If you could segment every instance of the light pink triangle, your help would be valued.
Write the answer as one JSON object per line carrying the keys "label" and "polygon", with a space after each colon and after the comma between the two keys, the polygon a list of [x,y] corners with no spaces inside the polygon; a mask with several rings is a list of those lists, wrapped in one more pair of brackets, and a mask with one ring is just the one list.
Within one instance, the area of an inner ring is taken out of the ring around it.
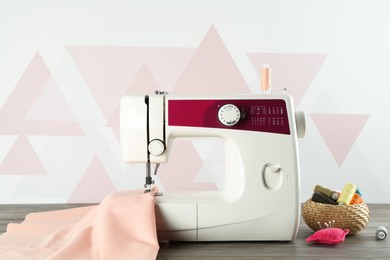
{"label": "light pink triangle", "polygon": [[52,121],[73,122],[77,121],[75,118],[57,84],[51,76],[47,82],[25,115],[24,119],[28,121]]}
{"label": "light pink triangle", "polygon": [[119,104],[112,114],[110,119],[109,120],[106,125],[108,127],[119,127],[119,123],[120,119],[119,121],[120,113],[120,107]]}
{"label": "light pink triangle", "polygon": [[207,190],[217,190],[215,183],[195,183],[196,177],[203,163],[199,155],[196,150],[191,141],[183,140],[176,140],[173,144],[171,150],[169,162],[161,165],[158,171],[158,175],[163,185],[167,191],[184,191]]}
{"label": "light pink triangle", "polygon": [[164,47],[149,47],[137,48],[133,47],[132,50],[142,53],[145,63],[148,67],[151,73],[159,86],[160,90],[171,91],[175,85],[181,75],[195,52],[195,48]]}
{"label": "light pink triangle", "polygon": [[143,64],[148,64],[148,67],[160,88],[164,90],[170,90],[181,74],[192,55],[194,50],[189,48],[142,47],[131,47],[125,46],[121,47],[115,46],[67,46],[68,50],[73,60],[77,66],[82,76],[89,87],[107,121],[109,121],[117,106],[119,100],[128,90],[131,83],[135,79]]}
{"label": "light pink triangle", "polygon": [[106,118],[107,120],[109,118],[116,107],[119,99],[126,91],[130,82],[134,77],[136,72],[143,63],[142,55],[131,55],[126,47],[102,46],[67,46],[68,50],[73,60],[77,66],[82,76],[89,87],[96,101]]}
{"label": "light pink triangle", "polygon": [[47,173],[42,164],[39,158],[26,136],[22,135],[17,138],[15,143],[10,150],[0,165],[0,175],[46,175]]}
{"label": "light pink triangle", "polygon": [[160,90],[158,85],[155,79],[150,70],[146,64],[143,64],[143,65],[140,69],[135,78],[130,85],[129,89],[127,90],[126,94],[154,94],[155,90]]}
{"label": "light pink triangle", "polygon": [[94,157],[90,165],[70,196],[67,203],[93,203],[100,202],[106,196],[116,190],[115,186],[110,178],[98,157]]}
{"label": "light pink triangle", "polygon": [[339,166],[341,166],[361,132],[364,127],[370,116],[368,115],[339,114],[316,114],[312,113],[310,115],[321,135],[323,139],[327,145],[334,158]]}
{"label": "light pink triangle", "polygon": [[20,133],[23,125],[22,120],[29,109],[34,99],[35,99],[51,76],[49,71],[40,54],[37,52],[33,58],[14,89],[0,111],[0,134],[11,134]]}
{"label": "light pink triangle", "polygon": [[250,90],[220,36],[214,26],[211,27],[197,49],[185,70],[179,79],[173,91],[175,93],[181,93],[210,94],[233,93],[249,93]]}
{"label": "light pink triangle", "polygon": [[[248,53],[248,56],[258,74],[261,75],[261,69],[264,64],[269,64],[271,68],[271,84],[275,92],[280,93],[284,88],[288,88],[288,93],[293,96],[296,108],[301,101],[304,95],[310,86],[321,67],[327,56],[326,54],[290,53]],[[260,79],[259,81],[259,90],[260,88]]]}
{"label": "light pink triangle", "polygon": [[[70,120],[69,115],[70,111],[69,107],[65,104],[65,100],[58,91],[50,92],[51,88],[57,88],[57,86],[52,78],[50,73],[40,54],[38,52],[34,57],[17,84],[9,97],[0,111],[0,134],[41,135],[85,135],[77,122]],[[60,112],[57,119],[55,116],[57,114],[52,114],[48,117],[43,113],[44,109],[53,111],[55,113]],[[56,101],[63,101],[59,103],[54,102],[44,103],[52,98]],[[66,118],[64,118],[64,108],[66,112]]]}

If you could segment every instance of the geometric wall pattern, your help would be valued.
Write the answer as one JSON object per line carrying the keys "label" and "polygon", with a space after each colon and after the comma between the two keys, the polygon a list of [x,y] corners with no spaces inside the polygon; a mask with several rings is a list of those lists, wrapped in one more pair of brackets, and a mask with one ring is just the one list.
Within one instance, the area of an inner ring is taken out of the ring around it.
{"label": "geometric wall pattern", "polygon": [[65,136],[82,136],[84,134],[63,97],[40,54],[35,55],[4,105],[0,111],[0,134],[5,135],[16,135],[17,139],[7,154],[0,166],[0,174],[23,175],[42,175],[47,174],[44,168],[30,142],[27,136],[56,136],[60,135]]}
{"label": "geometric wall pattern", "polygon": [[359,135],[363,129],[369,118],[369,115],[360,115],[338,114],[315,114],[313,113],[309,115],[313,120],[324,141],[328,147],[338,165],[341,166],[352,147],[355,143]]}
{"label": "geometric wall pattern", "polygon": [[[13,203],[68,202],[72,203],[99,202],[106,195],[114,191],[129,188],[140,188],[144,179],[145,166],[134,164],[127,165],[121,162],[119,136],[119,100],[125,94],[149,94],[157,90],[164,90],[176,94],[214,94],[253,93],[260,81],[260,70],[263,64],[270,64],[272,71],[272,87],[274,92],[279,93],[286,87],[294,99],[296,110],[304,110],[308,127],[306,139],[299,139],[302,171],[301,176],[303,189],[306,193],[318,180],[326,185],[330,177],[339,183],[349,181],[361,183],[371,192],[373,200],[382,202],[390,197],[383,184],[389,177],[372,174],[367,178],[366,173],[376,172],[377,156],[368,153],[366,148],[371,146],[369,130],[378,123],[375,109],[335,109],[341,99],[335,99],[332,85],[322,86],[331,81],[330,68],[339,65],[333,61],[335,55],[347,55],[347,49],[341,54],[325,48],[301,48],[299,37],[289,38],[292,43],[283,45],[282,34],[276,34],[266,26],[283,30],[281,24],[266,25],[258,33],[254,22],[251,37],[260,43],[255,47],[240,37],[251,27],[234,28],[222,25],[221,14],[210,19],[203,34],[195,34],[188,40],[191,44],[184,43],[189,34],[174,36],[184,41],[167,44],[115,44],[90,41],[58,41],[64,57],[55,63],[52,53],[45,52],[45,47],[36,46],[33,55],[23,54],[23,63],[17,65],[21,72],[0,106],[0,203]],[[160,166],[156,180],[158,187],[163,190],[213,190],[221,188],[224,182],[224,144],[219,139],[202,139],[198,140],[178,139],[174,144],[169,163]],[[75,71],[73,81],[78,84],[70,87],[57,73],[61,66],[67,71]],[[326,169],[329,173],[313,176],[308,173],[313,164],[320,165],[322,160],[326,160]],[[75,101],[90,118],[88,122],[81,116],[75,106]],[[68,88],[72,88],[78,100],[67,93]],[[390,147],[390,140],[383,138],[380,142]],[[108,160],[102,153],[102,149],[115,160]],[[326,93],[326,99],[318,100],[319,93]],[[386,162],[386,153],[382,152],[380,156]],[[267,38],[276,39],[271,45]],[[383,131],[390,130],[385,123]],[[340,64],[340,74],[344,75]],[[100,134],[94,135],[94,130]]]}

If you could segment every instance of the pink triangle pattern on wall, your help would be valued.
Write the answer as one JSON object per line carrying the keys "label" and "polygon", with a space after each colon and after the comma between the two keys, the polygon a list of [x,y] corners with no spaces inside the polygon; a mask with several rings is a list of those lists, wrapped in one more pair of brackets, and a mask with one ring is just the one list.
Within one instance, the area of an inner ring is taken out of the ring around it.
{"label": "pink triangle pattern on wall", "polygon": [[174,93],[187,94],[241,94],[250,93],[250,90],[230,54],[228,50],[216,29],[215,26],[211,26],[211,27],[201,42],[175,86],[173,91]]}
{"label": "pink triangle pattern on wall", "polygon": [[248,53],[248,56],[253,66],[258,74],[261,75],[261,69],[264,64],[269,64],[271,68],[271,80],[272,88],[279,93],[285,88],[287,88],[289,94],[293,96],[295,103],[295,107],[298,107],[304,95],[310,86],[325,60],[327,56],[326,54],[292,53]]}
{"label": "pink triangle pattern on wall", "polygon": [[349,114],[321,114],[311,113],[310,116],[315,124],[330,151],[333,156],[339,167],[341,166],[348,155],[352,147],[356,142],[360,134],[367,122],[370,116],[369,115]]}
{"label": "pink triangle pattern on wall", "polygon": [[[73,113],[60,92],[57,85],[40,54],[37,53],[32,60],[0,111],[0,134],[9,135],[21,134],[22,135],[57,135],[78,136],[85,135],[78,122],[74,120]],[[51,110],[50,114],[45,110]],[[45,103],[49,100],[49,104]]]}
{"label": "pink triangle pattern on wall", "polygon": [[99,158],[95,156],[90,164],[88,168],[78,183],[68,199],[68,203],[93,203],[98,201],[100,202],[106,195],[116,191],[116,187],[107,173]]}
{"label": "pink triangle pattern on wall", "polygon": [[26,136],[21,135],[17,137],[17,139],[15,143],[7,154],[3,161],[0,165],[0,175],[46,175],[47,173],[40,160]]}
{"label": "pink triangle pattern on wall", "polygon": [[33,149],[26,135],[67,136],[83,136],[84,133],[72,112],[39,52],[37,52],[34,56],[0,111],[0,135],[19,135],[15,143],[7,154],[0,166],[0,174],[5,175],[41,175],[46,173],[38,156]]}
{"label": "pink triangle pattern on wall", "polygon": [[170,91],[195,51],[191,48],[140,47],[96,46],[79,46],[67,46],[68,51],[72,59],[95,99],[109,125],[115,124],[110,120],[115,120],[120,98],[126,94],[151,94],[156,90],[165,90]]}

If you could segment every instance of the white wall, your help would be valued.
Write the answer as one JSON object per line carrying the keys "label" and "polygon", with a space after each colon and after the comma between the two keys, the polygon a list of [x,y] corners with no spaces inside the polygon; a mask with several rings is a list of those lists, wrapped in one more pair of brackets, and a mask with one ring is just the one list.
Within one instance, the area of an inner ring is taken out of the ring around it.
{"label": "white wall", "polygon": [[[342,0],[338,1],[304,0],[200,1],[64,1],[0,1],[0,203],[91,202],[98,201],[105,195],[115,190],[142,187],[144,166],[122,164],[119,152],[117,110],[119,99],[124,93],[143,93],[157,89],[183,93],[220,92],[247,92],[258,93],[258,68],[264,63],[271,63],[275,92],[287,87],[296,100],[297,109],[305,111],[307,118],[307,137],[299,141],[300,146],[302,201],[310,197],[312,187],[318,183],[340,190],[346,182],[353,182],[362,189],[367,202],[390,203],[390,192],[387,187],[390,182],[390,121],[387,106],[390,94],[388,71],[390,56],[390,23],[388,16],[389,1]],[[184,141],[178,143],[170,164],[162,168],[157,183],[161,189],[215,189],[223,183],[222,146],[216,140]],[[179,169],[177,174],[171,168]]]}

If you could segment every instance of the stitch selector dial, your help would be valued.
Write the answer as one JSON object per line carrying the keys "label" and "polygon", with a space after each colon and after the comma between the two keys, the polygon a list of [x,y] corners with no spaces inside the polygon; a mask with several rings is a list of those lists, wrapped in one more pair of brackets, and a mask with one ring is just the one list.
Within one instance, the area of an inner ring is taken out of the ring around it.
{"label": "stitch selector dial", "polygon": [[218,118],[221,123],[226,126],[233,126],[239,122],[241,114],[239,108],[236,106],[232,104],[225,104],[219,109],[218,114]]}

